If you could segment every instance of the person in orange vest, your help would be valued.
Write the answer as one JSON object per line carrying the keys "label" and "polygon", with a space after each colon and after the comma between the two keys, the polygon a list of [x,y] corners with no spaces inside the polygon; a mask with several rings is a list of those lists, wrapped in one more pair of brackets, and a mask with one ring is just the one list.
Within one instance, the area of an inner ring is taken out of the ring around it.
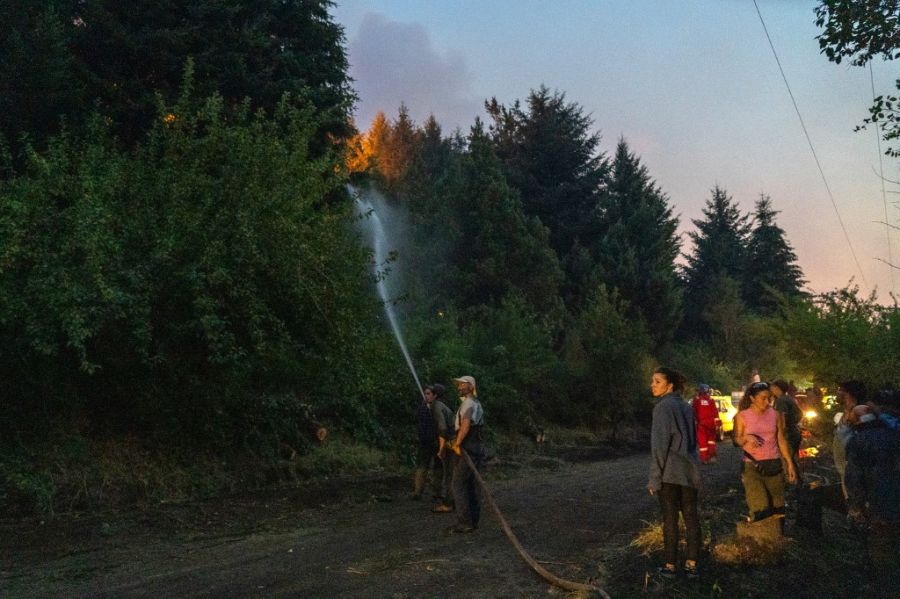
{"label": "person in orange vest", "polygon": [[720,421],[717,407],[715,402],[710,396],[711,389],[709,385],[702,384],[698,385],[698,392],[692,403],[696,423],[697,437],[697,443],[701,464],[716,463],[716,431]]}

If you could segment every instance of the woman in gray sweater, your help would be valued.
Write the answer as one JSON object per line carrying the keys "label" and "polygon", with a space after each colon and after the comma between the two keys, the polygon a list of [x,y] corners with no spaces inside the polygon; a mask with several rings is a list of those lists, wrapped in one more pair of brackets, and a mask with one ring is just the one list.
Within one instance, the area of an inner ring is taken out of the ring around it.
{"label": "woman in gray sweater", "polygon": [[699,553],[701,537],[697,501],[700,482],[699,457],[693,411],[680,395],[684,388],[685,378],[673,369],[659,367],[652,374],[651,392],[658,401],[653,411],[651,435],[651,458],[648,487],[650,494],[658,496],[662,512],[665,555],[666,564],[658,570],[663,577],[674,577],[676,573],[677,551],[679,537],[678,514],[682,513],[686,525],[687,545],[684,573],[690,580],[698,577],[697,561]]}

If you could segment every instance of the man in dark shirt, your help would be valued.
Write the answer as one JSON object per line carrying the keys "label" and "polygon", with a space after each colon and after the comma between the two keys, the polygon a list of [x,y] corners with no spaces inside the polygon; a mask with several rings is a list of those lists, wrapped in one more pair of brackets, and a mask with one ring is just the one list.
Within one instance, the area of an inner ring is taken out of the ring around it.
{"label": "man in dark shirt", "polygon": [[771,384],[770,389],[774,398],[774,409],[783,415],[785,427],[785,436],[790,448],[796,472],[799,474],[799,452],[802,439],[802,432],[800,428],[800,422],[802,418],[802,413],[795,399],[788,393],[790,386],[785,380],[776,380]]}
{"label": "man in dark shirt", "polygon": [[446,388],[440,384],[433,384],[432,388],[435,398],[431,405],[432,412],[437,433],[438,443],[437,458],[439,462],[434,469],[441,475],[440,503],[433,508],[433,512],[452,512],[454,503],[451,490],[453,462],[454,453],[447,448],[448,442],[455,438],[454,419],[454,413],[446,403]]}

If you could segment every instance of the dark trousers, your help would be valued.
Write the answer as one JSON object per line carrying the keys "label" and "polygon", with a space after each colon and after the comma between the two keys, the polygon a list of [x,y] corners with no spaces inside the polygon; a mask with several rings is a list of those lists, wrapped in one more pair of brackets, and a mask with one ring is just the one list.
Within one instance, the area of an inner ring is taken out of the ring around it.
{"label": "dark trousers", "polygon": [[439,463],[437,469],[441,476],[440,493],[442,502],[446,505],[453,505],[454,501],[453,495],[452,484],[453,471],[455,454],[448,449],[444,450],[443,457],[438,459]]}
{"label": "dark trousers", "polygon": [[679,540],[678,516],[680,511],[684,518],[686,529],[687,553],[686,560],[697,560],[699,554],[701,535],[697,503],[697,490],[693,488],[664,482],[658,494],[663,518],[664,551],[666,564],[675,564],[677,559],[677,551]]}
{"label": "dark trousers", "polygon": [[[437,459],[436,455],[437,449],[437,445],[431,445],[419,444],[416,456],[416,467],[414,479],[414,495],[422,495],[428,480],[430,473],[437,468]],[[432,478],[432,485],[437,495],[439,483]]]}
{"label": "dark trousers", "polygon": [[[480,488],[472,470],[464,456],[460,455],[453,460],[453,468],[452,485],[456,511],[459,525],[467,527],[477,527],[480,517]],[[481,460],[480,451],[469,454],[476,468],[481,468]]]}

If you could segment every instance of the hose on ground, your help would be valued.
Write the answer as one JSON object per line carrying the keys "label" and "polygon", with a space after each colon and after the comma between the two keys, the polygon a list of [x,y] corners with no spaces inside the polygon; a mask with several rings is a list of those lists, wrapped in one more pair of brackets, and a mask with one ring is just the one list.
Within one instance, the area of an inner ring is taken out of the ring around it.
{"label": "hose on ground", "polygon": [[496,516],[505,534],[521,557],[534,571],[551,584],[568,591],[583,591],[595,593],[606,599],[610,599],[609,595],[602,589],[593,585],[571,581],[558,577],[547,570],[536,561],[525,549],[521,544],[501,512],[494,500],[480,473],[466,451],[461,449],[461,455],[465,458],[475,477],[482,489],[487,502]]}

